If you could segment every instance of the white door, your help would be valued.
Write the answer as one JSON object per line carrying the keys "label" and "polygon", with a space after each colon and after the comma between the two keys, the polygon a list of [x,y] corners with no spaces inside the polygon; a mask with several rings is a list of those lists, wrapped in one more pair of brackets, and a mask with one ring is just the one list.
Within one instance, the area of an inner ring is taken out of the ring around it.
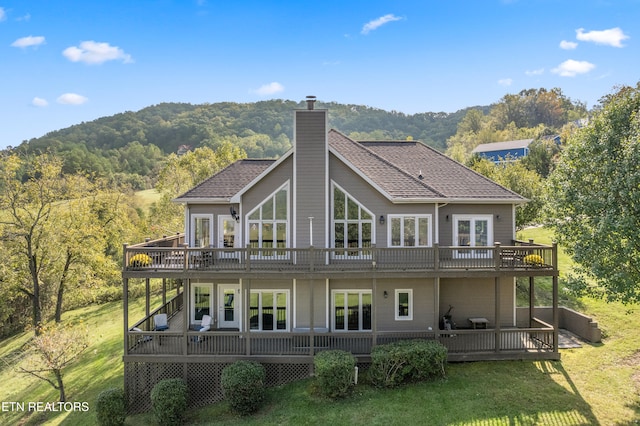
{"label": "white door", "polygon": [[217,247],[225,250],[219,252],[219,258],[238,258],[238,252],[233,250],[237,245],[236,226],[236,222],[231,215],[218,215],[218,243]]}
{"label": "white door", "polygon": [[240,327],[241,306],[240,295],[240,284],[221,284],[218,288],[218,328],[228,328],[239,329]]}

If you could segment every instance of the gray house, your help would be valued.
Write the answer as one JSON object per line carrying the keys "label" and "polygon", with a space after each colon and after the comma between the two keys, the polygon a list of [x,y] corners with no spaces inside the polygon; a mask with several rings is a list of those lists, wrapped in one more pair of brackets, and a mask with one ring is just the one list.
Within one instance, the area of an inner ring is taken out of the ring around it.
{"label": "gray house", "polygon": [[[184,376],[196,406],[221,399],[219,380],[221,369],[237,359],[254,359],[265,365],[270,385],[310,376],[314,354],[325,349],[350,350],[363,365],[370,361],[371,347],[400,339],[436,339],[447,347],[450,361],[511,359],[558,359],[557,248],[515,240],[515,209],[527,200],[417,141],[356,141],[327,126],[328,111],[314,108],[314,98],[308,98],[307,109],[294,110],[294,148],[277,160],[240,160],[175,199],[185,206],[185,233],[124,247],[124,343],[125,387],[133,412],[148,407],[148,393],[159,379]],[[532,291],[537,277],[552,276],[554,293],[552,323],[537,319],[532,296],[525,320],[516,315],[515,277],[527,277]],[[145,306],[129,306],[129,287],[143,281],[147,290]],[[160,288],[161,296],[152,297],[153,288]],[[144,315],[132,318],[134,308]]]}

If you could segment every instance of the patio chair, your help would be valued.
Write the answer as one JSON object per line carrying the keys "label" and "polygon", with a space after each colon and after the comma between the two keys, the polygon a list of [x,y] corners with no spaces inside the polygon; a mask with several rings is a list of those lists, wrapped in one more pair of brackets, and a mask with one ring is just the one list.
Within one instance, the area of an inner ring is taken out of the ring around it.
{"label": "patio chair", "polygon": [[154,330],[157,331],[162,331],[167,330],[169,329],[167,317],[167,314],[158,314],[154,316],[154,323],[155,327]]}
{"label": "patio chair", "polygon": [[208,315],[203,315],[201,323],[201,327],[199,330],[200,332],[209,331],[211,327],[212,317]]}

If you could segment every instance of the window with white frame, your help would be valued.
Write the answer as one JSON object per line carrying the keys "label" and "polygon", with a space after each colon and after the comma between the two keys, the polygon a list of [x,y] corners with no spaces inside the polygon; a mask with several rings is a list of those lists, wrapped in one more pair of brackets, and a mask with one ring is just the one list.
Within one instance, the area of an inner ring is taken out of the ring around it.
{"label": "window with white frame", "polygon": [[413,294],[412,289],[395,289],[395,320],[413,320]]}
{"label": "window with white frame", "polygon": [[[454,244],[460,247],[485,247],[493,245],[493,215],[453,215],[453,232]],[[489,257],[493,254],[491,250],[473,249],[467,250],[457,250],[457,257],[467,256],[468,257]]]}
{"label": "window with white frame", "polygon": [[212,238],[213,232],[213,214],[191,214],[191,247],[195,247],[199,248],[208,247],[213,244]]}
{"label": "window with white frame", "polygon": [[336,331],[370,331],[372,328],[372,294],[371,290],[332,290],[333,329]]}
{"label": "window with white frame", "polygon": [[[370,248],[374,242],[374,237],[373,214],[354,198],[336,184],[333,184],[333,205],[332,218],[333,222],[332,237],[335,250],[334,257],[365,257],[371,255],[371,251],[362,249]],[[339,249],[353,249],[351,250],[337,250]]]}
{"label": "window with white frame", "polygon": [[250,317],[249,322],[250,330],[263,331],[287,331],[289,327],[288,322],[289,290],[251,290],[250,297]]}
{"label": "window with white frame", "polygon": [[249,244],[251,248],[259,248],[263,250],[253,253],[252,256],[269,257],[281,257],[286,256],[286,252],[281,250],[264,250],[265,249],[280,249],[289,247],[288,224],[289,211],[288,192],[288,183],[266,198],[262,203],[249,213],[248,218],[248,232]]}
{"label": "window with white frame", "polygon": [[431,219],[431,215],[388,215],[388,234],[389,238],[388,247],[428,247],[432,245]]}

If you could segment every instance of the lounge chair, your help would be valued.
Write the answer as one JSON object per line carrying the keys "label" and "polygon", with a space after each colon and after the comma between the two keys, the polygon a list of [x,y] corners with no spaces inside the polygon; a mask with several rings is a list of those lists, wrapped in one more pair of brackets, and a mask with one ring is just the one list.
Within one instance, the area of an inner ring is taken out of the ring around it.
{"label": "lounge chair", "polygon": [[157,331],[162,331],[167,330],[169,329],[167,317],[167,314],[158,314],[154,316],[154,330]]}

